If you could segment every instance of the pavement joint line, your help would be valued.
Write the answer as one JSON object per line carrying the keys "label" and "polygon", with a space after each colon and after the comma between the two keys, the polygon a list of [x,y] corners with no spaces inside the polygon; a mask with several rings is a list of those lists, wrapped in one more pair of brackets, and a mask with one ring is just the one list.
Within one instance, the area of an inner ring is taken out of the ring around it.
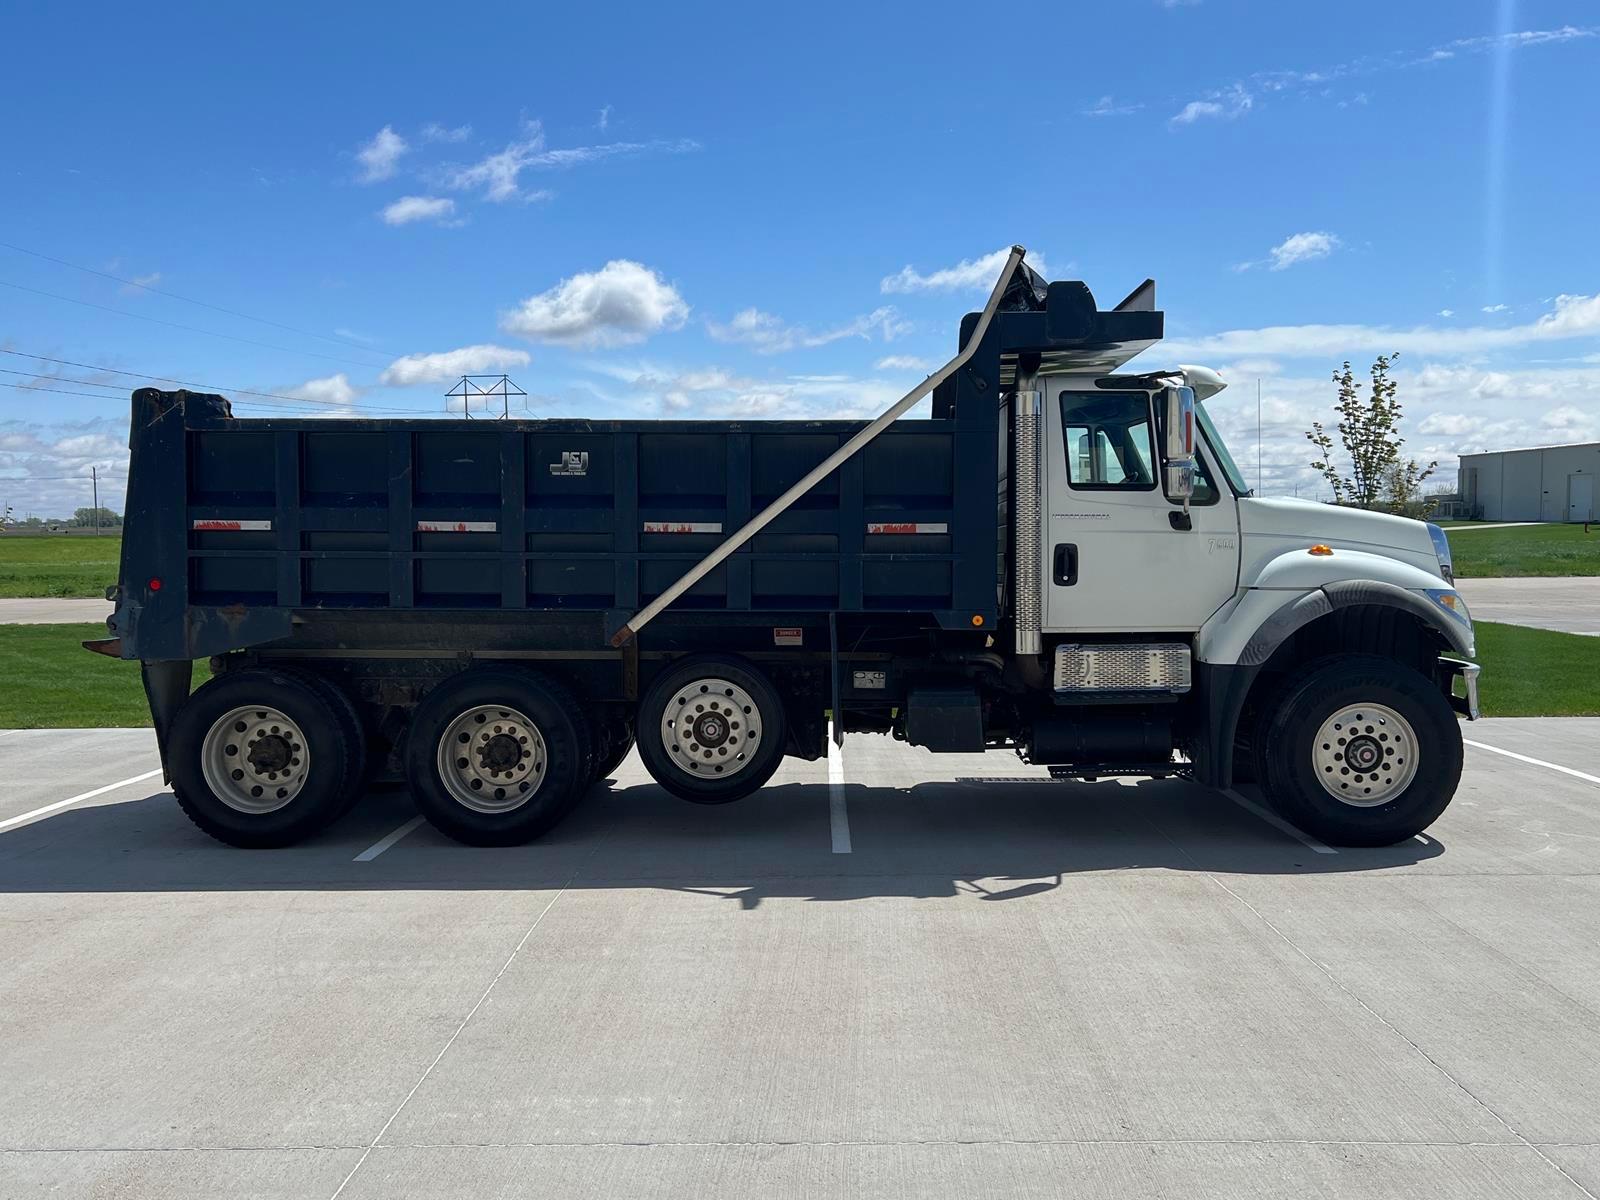
{"label": "pavement joint line", "polygon": [[1469,739],[1463,738],[1463,744],[1504,756],[1521,762],[1542,767],[1596,784],[1600,786],[1600,776],[1589,774],[1578,770]]}
{"label": "pavement joint line", "polygon": [[1274,813],[1244,796],[1235,789],[1231,788],[1222,793],[1236,804],[1268,824],[1299,841],[1316,853],[1326,855],[1337,855],[1338,851],[1322,842],[1304,833]]}
{"label": "pavement joint line", "polygon": [[[1398,1148],[1472,1148],[1538,1151],[1542,1149],[1600,1149],[1600,1142],[1508,1140],[1372,1139],[1242,1137],[1090,1138],[784,1139],[766,1139],[711,1141],[675,1140],[516,1141],[479,1142],[387,1142],[379,1150],[454,1150],[535,1149],[840,1147],[1081,1146],[1344,1146]],[[160,1154],[183,1153],[275,1153],[305,1151],[350,1151],[362,1149],[361,1144],[320,1143],[279,1145],[87,1146],[30,1147],[0,1147],[0,1154]]]}
{"label": "pavement joint line", "polygon": [[845,791],[842,747],[834,739],[833,721],[830,717],[828,732],[828,772],[831,848],[833,854],[851,854],[852,848]]}
{"label": "pavement joint line", "polygon": [[1208,874],[1208,878],[1245,908],[1336,988],[1395,1036],[1399,1038],[1446,1080],[1476,1104],[1517,1140],[1515,1144],[1529,1149],[1585,1196],[1593,1200],[1600,1200],[1560,1164],[1524,1135],[1504,1116],[1489,1104],[1411,1037],[1371,1005],[1356,991],[1340,979],[1331,968],[1316,959],[1253,904],[1214,874]]}
{"label": "pavement joint line", "polygon": [[0,822],[0,830],[5,830],[31,821],[85,800],[91,799],[109,792],[150,779],[163,773],[160,767],[139,775],[118,781],[4,820]]}
{"label": "pavement joint line", "polygon": [[424,818],[419,815],[409,820],[357,855],[352,861],[360,863],[372,861],[406,837],[423,823]]}
{"label": "pavement joint line", "polygon": [[592,860],[614,825],[613,821],[582,861],[575,866],[561,887],[550,899],[518,941],[504,962],[437,1054],[364,1150],[360,1157],[329,1199],[337,1200],[382,1140],[384,1136],[448,1052],[512,965],[551,909],[572,886],[585,866]]}

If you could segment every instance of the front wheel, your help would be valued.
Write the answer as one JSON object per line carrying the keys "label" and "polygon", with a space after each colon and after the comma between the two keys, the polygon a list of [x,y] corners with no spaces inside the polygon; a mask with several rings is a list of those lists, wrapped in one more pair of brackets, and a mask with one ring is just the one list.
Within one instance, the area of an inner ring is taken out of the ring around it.
{"label": "front wheel", "polygon": [[695,803],[718,804],[738,800],[759,789],[774,774],[783,757],[786,734],[784,709],[777,691],[753,665],[732,656],[700,655],[679,661],[655,679],[641,703],[636,726],[639,754],[651,776],[671,793]]}
{"label": "front wheel", "polygon": [[1463,757],[1461,733],[1453,710],[1437,687],[1418,672],[1386,658],[1352,655],[1316,665],[1282,693],[1271,717],[1264,721],[1265,741],[1260,757],[1265,772],[1264,789],[1274,808],[1297,826],[1329,843],[1350,846],[1383,846],[1405,840],[1427,828],[1447,808],[1459,782]]}

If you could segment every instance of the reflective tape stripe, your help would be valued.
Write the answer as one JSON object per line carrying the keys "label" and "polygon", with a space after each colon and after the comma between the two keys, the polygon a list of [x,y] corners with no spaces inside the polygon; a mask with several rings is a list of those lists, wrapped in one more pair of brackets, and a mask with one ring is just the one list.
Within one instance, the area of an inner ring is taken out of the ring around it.
{"label": "reflective tape stripe", "polygon": [[880,523],[868,522],[867,533],[892,535],[907,534],[948,534],[948,523],[940,522],[921,523],[915,522],[890,522]]}
{"label": "reflective tape stripe", "polygon": [[418,521],[416,525],[417,532],[440,533],[491,533],[497,531],[497,522],[491,521]]}
{"label": "reflective tape stripe", "polygon": [[642,528],[643,533],[674,534],[689,534],[722,533],[722,522],[687,522],[665,521],[645,521]]}
{"label": "reflective tape stripe", "polygon": [[192,521],[192,529],[196,531],[268,531],[272,529],[272,520],[258,519],[197,519]]}

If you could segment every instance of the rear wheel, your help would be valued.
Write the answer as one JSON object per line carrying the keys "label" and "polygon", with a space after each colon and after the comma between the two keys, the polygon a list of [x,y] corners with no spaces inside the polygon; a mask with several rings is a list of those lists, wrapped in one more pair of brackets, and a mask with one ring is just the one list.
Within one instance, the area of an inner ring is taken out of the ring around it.
{"label": "rear wheel", "polygon": [[610,778],[632,750],[634,745],[634,731],[626,719],[618,718],[603,723],[595,731],[595,763],[592,782],[598,784]]}
{"label": "rear wheel", "polygon": [[214,678],[195,692],[178,712],[169,738],[168,761],[174,792],[182,809],[198,827],[222,842],[251,849],[291,845],[322,829],[344,811],[356,766],[351,741],[336,705],[312,680],[294,673],[263,669],[242,671]]}
{"label": "rear wheel", "polygon": [[639,753],[650,773],[664,788],[693,803],[718,804],[740,799],[759,789],[773,775],[782,759],[786,732],[783,706],[775,689],[754,666],[732,657],[706,655],[683,660],[656,678],[641,704],[637,725]]}
{"label": "rear wheel", "polygon": [[472,670],[438,685],[418,706],[413,717],[406,747],[407,776],[419,809],[437,829],[456,840],[473,845],[510,845],[525,842],[545,833],[568,814],[590,782],[592,754],[587,723],[572,694],[557,683],[535,673],[505,669]]}
{"label": "rear wheel", "polygon": [[1265,742],[1261,754],[1266,794],[1280,813],[1299,827],[1330,843],[1353,846],[1389,845],[1416,835],[1440,816],[1452,798],[1462,770],[1462,740],[1455,714],[1437,687],[1419,673],[1396,662],[1375,656],[1348,656],[1315,666],[1285,690],[1265,725]]}
{"label": "rear wheel", "polygon": [[369,761],[366,731],[356,707],[346,691],[340,684],[324,676],[307,674],[304,678],[320,690],[333,708],[345,732],[348,757],[347,776],[340,810],[341,814],[350,811],[362,797],[369,782]]}

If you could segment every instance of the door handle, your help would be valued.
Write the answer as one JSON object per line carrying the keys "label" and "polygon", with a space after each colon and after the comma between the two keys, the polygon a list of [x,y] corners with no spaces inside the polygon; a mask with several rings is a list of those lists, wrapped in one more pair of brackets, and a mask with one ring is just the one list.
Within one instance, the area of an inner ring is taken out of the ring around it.
{"label": "door handle", "polygon": [[1071,586],[1076,584],[1078,577],[1078,550],[1075,544],[1061,543],[1054,547],[1053,583],[1062,586]]}

